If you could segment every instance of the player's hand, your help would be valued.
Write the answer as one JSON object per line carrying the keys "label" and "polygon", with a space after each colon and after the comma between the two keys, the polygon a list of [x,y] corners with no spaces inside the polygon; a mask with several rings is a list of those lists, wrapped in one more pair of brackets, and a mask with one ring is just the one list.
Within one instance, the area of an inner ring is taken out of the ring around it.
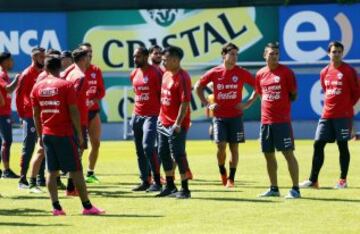
{"label": "player's hand", "polygon": [[181,126],[174,124],[172,128],[173,128],[173,132],[180,133],[181,129]]}
{"label": "player's hand", "polygon": [[85,148],[83,136],[80,134],[78,136],[78,140],[80,149],[84,150],[83,149]]}
{"label": "player's hand", "polygon": [[239,110],[244,110],[248,108],[248,106],[244,103],[237,103],[239,104],[235,105],[235,108]]}
{"label": "player's hand", "polygon": [[218,107],[219,106],[215,103],[211,104],[208,104],[207,107],[209,110],[213,111],[217,109]]}

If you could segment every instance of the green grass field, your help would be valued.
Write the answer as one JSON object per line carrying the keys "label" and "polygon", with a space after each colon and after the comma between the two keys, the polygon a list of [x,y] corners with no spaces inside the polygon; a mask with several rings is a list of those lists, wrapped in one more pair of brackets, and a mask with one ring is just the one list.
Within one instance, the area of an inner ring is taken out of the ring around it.
{"label": "green grass field", "polygon": [[[190,183],[192,198],[188,200],[178,200],[171,198],[154,198],[152,194],[131,192],[131,188],[139,181],[133,142],[102,142],[97,174],[103,183],[96,185],[90,185],[89,189],[92,202],[107,211],[106,215],[99,217],[85,217],[80,215],[81,205],[78,198],[66,198],[62,190],[60,198],[63,207],[68,215],[64,217],[51,217],[51,204],[47,194],[40,195],[28,194],[25,190],[17,190],[17,180],[0,180],[0,234],[31,233],[70,233],[74,234],[91,233],[360,233],[360,149],[358,142],[350,142],[352,156],[348,180],[351,187],[345,190],[332,189],[339,175],[338,155],[336,145],[327,145],[325,162],[320,178],[321,190],[302,190],[302,200],[285,200],[284,198],[291,184],[284,158],[278,154],[279,181],[282,197],[262,199],[255,197],[267,188],[268,182],[264,160],[259,150],[259,142],[250,140],[240,146],[240,159],[236,179],[236,188],[231,190],[224,188],[220,183],[215,155],[215,145],[207,141],[188,141],[187,148],[190,164],[195,178]],[[296,154],[300,167],[300,180],[306,179],[310,170],[312,149],[312,141],[296,141]],[[18,171],[20,144],[16,143],[12,149],[12,167]],[[84,165],[87,165],[87,159],[83,159]]]}

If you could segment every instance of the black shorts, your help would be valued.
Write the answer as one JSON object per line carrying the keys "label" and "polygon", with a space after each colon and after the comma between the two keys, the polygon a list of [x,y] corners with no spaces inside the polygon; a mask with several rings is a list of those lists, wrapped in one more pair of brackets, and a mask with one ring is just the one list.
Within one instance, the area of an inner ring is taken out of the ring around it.
{"label": "black shorts", "polygon": [[347,141],[352,138],[351,137],[352,125],[352,118],[325,119],[321,118],[318,123],[317,130],[316,128],[315,140],[325,141],[331,143],[331,142],[340,141]]}
{"label": "black shorts", "polygon": [[43,135],[43,146],[45,154],[47,169],[51,172],[60,170],[70,172],[78,171],[82,170],[79,153],[79,148],[78,144],[73,136],[63,136]]}
{"label": "black shorts", "polygon": [[242,117],[226,118],[219,118],[215,117],[213,120],[214,126],[214,138],[216,143],[222,142],[235,143],[245,142],[244,128],[243,123]]}
{"label": "black shorts", "polygon": [[275,123],[273,124],[262,124],[260,130],[260,136],[262,152],[267,153],[271,153],[275,152],[275,148],[278,151],[285,151],[294,150],[294,141],[292,127],[290,123]]}
{"label": "black shorts", "polygon": [[90,110],[92,111],[88,111],[88,122],[92,121],[100,111],[101,110]]}

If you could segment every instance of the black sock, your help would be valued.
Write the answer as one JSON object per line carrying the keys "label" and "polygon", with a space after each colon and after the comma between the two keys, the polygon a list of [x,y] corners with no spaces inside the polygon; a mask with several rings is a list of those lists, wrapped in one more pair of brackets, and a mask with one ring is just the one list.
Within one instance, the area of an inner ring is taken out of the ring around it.
{"label": "black sock", "polygon": [[174,181],[174,177],[172,176],[166,176],[167,187],[171,187],[171,188],[175,187]]}
{"label": "black sock", "polygon": [[186,180],[182,180],[181,183],[182,189],[185,191],[189,191],[188,184],[188,179],[184,179]]}
{"label": "black sock", "polygon": [[86,209],[91,209],[93,207],[90,201],[88,200],[89,201],[82,202],[82,204],[85,210]]}
{"label": "black sock", "polygon": [[236,170],[236,168],[230,168],[230,169],[229,179],[232,181],[234,181]]}
{"label": "black sock", "polygon": [[221,175],[222,175],[226,174],[226,169],[224,165],[219,165],[218,168],[219,166],[219,171]]}
{"label": "black sock", "polygon": [[62,208],[59,202],[60,201],[55,201],[57,202],[52,203],[53,208],[57,210],[62,210]]}
{"label": "black sock", "polygon": [[292,189],[298,192],[299,192],[299,186],[293,186]]}
{"label": "black sock", "polygon": [[160,185],[161,184],[160,179],[160,174],[154,174],[154,180],[156,184]]}
{"label": "black sock", "polygon": [[339,156],[340,167],[341,169],[340,179],[342,179],[346,180],[346,179],[348,172],[350,160],[350,154],[347,141],[338,141],[337,143],[339,150],[340,155]]}
{"label": "black sock", "polygon": [[270,190],[276,192],[280,191],[279,190],[278,186],[270,186]]}
{"label": "black sock", "polygon": [[87,173],[87,177],[92,176],[94,175],[94,171],[92,171],[88,170]]}
{"label": "black sock", "polygon": [[30,180],[30,184],[29,182],[30,186],[35,186],[36,184],[36,178],[35,177],[31,177]]}
{"label": "black sock", "polygon": [[315,141],[314,146],[314,150],[312,162],[312,167],[310,176],[309,180],[315,183],[318,181],[318,177],[322,166],[324,161],[324,150],[326,143],[325,141]]}
{"label": "black sock", "polygon": [[68,181],[66,190],[69,191],[74,191],[75,189],[75,187],[72,179],[70,178],[68,178]]}

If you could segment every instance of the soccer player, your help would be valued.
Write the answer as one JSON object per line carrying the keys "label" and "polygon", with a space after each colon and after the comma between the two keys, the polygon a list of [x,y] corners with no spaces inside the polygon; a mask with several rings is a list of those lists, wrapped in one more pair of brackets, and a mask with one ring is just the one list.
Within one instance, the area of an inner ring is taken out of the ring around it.
{"label": "soccer player", "polygon": [[73,60],[72,56],[71,51],[62,51],[61,54],[61,58],[62,70],[66,70],[67,68],[73,64]]}
{"label": "soccer player", "polygon": [[10,168],[10,150],[12,142],[12,134],[11,111],[11,93],[13,92],[17,85],[19,75],[15,76],[15,78],[11,83],[8,75],[8,71],[12,69],[13,65],[13,60],[11,54],[7,52],[2,52],[0,55],[0,89],[2,104],[0,108],[0,137],[1,153],[0,162],[3,161],[4,170],[2,174],[0,169],[0,175],[4,178],[20,178]]}
{"label": "soccer player", "polygon": [[335,188],[342,189],[347,187],[347,177],[350,159],[350,154],[348,146],[348,141],[351,137],[352,121],[354,114],[354,106],[358,100],[360,95],[360,90],[356,72],[351,66],[342,60],[344,47],[339,41],[332,41],[328,47],[328,55],[330,59],[330,63],[320,72],[320,80],[322,88],[324,91],[324,102],[323,111],[316,130],[311,173],[309,179],[301,183],[300,187],[308,188],[307,187],[319,188],[318,178],[324,159],[324,149],[326,144],[336,142],[339,150],[339,158],[341,171],[340,176]]}
{"label": "soccer player", "polygon": [[[243,122],[242,118],[243,110],[251,106],[252,100],[249,99],[246,103],[242,103],[242,91],[245,83],[253,87],[254,85],[254,78],[248,71],[236,65],[239,50],[237,46],[231,43],[229,43],[223,46],[221,53],[223,60],[223,64],[215,67],[205,73],[195,86],[196,92],[204,106],[214,111],[214,138],[217,145],[217,154],[218,164],[221,176],[222,184],[228,188],[234,187],[235,174],[238,162],[238,144],[245,141]],[[203,90],[209,82],[213,82],[214,95],[215,103],[210,105],[208,101],[205,97]],[[230,169],[229,178],[227,175],[227,171],[225,167],[226,153],[227,142],[229,145],[231,156],[229,163]]]}
{"label": "soccer player", "polygon": [[[158,135],[159,153],[166,176],[166,185],[162,192],[157,195],[157,197],[162,197],[171,195],[181,199],[191,197],[191,193],[188,186],[188,180],[189,178],[186,172],[189,168],[188,162],[186,154],[186,149],[185,145],[187,132],[190,126],[190,112],[191,90],[191,79],[188,73],[182,69],[180,63],[183,56],[183,51],[177,47],[169,47],[164,50],[162,58],[166,71],[163,76],[161,88],[161,102],[158,126]],[[178,193],[174,183],[173,170],[173,162],[172,158],[174,158],[179,168],[181,179],[181,189]]]}
{"label": "soccer player", "polygon": [[268,176],[271,184],[269,190],[259,195],[259,197],[263,197],[280,196],[277,179],[277,161],[275,155],[275,149],[282,152],[287,162],[289,171],[293,185],[286,198],[290,199],[301,197],[298,185],[299,170],[297,161],[294,155],[294,142],[290,116],[291,102],[295,100],[297,95],[297,89],[295,77],[293,71],[286,66],[279,64],[279,47],[278,43],[268,43],[265,48],[263,56],[266,62],[266,66],[260,69],[256,75],[255,88],[252,97],[261,95],[261,131],[260,133],[261,147],[266,160]]}
{"label": "soccer player", "polygon": [[[38,143],[35,152],[37,153],[31,158],[30,165],[30,170],[29,193],[43,193],[43,192],[40,187],[41,186],[45,186],[45,181],[38,181],[36,180],[36,176],[37,174],[39,179],[40,178],[44,177],[45,165],[45,158],[44,151],[43,147],[39,144]],[[46,52],[46,57],[48,57],[54,55],[60,56],[61,55],[60,51],[53,49],[48,49]],[[49,74],[47,70],[43,70],[39,75],[36,80],[36,83],[41,81],[41,80],[46,78]],[[63,190],[67,187],[61,182],[60,176],[58,176],[57,179],[58,188]]]}
{"label": "soccer player", "polygon": [[156,45],[149,47],[149,60],[150,64],[159,69],[161,73],[163,73],[165,72],[165,68],[161,66],[162,58],[162,48],[160,46]]}
{"label": "soccer player", "polygon": [[[132,191],[144,191],[153,192],[161,190],[160,175],[160,164],[155,143],[157,135],[156,125],[160,109],[160,101],[161,81],[162,75],[158,69],[148,63],[149,51],[143,47],[135,49],[133,56],[136,67],[131,73],[130,78],[135,94],[135,107],[131,122],[132,127],[134,134],[134,139],[136,150],[138,165],[140,173],[141,184],[132,189]],[[149,163],[155,183],[151,184],[149,180]]]}
{"label": "soccer player", "polygon": [[[45,68],[49,73],[48,77],[37,83],[32,90],[31,97],[33,107],[35,126],[41,142],[44,146],[47,168],[49,172],[47,180],[46,180],[53,208],[52,214],[55,216],[66,215],[60,204],[58,199],[57,182],[58,171],[63,170],[68,171],[76,184],[83,207],[82,215],[99,215],[106,212],[92,205],[89,199],[82,171],[78,146],[83,147],[84,141],[80,124],[80,115],[77,106],[77,98],[73,87],[73,83],[60,79],[59,78],[61,66],[61,61],[59,56],[50,56],[45,59]],[[74,139],[74,135],[73,128],[75,128],[77,139]]]}
{"label": "soccer player", "polygon": [[[85,80],[88,86],[87,94],[88,102],[88,131],[91,148],[89,154],[89,163],[86,178],[86,183],[99,183],[100,181],[96,176],[94,171],[99,154],[101,131],[100,106],[100,102],[105,95],[105,88],[103,79],[102,72],[99,67],[92,64],[86,69],[85,74]],[[90,43],[84,43],[80,44],[80,48],[87,51],[90,57],[90,63],[92,56],[92,48]]]}
{"label": "soccer player", "polygon": [[[30,97],[31,91],[39,75],[42,71],[44,66],[45,50],[46,49],[39,47],[32,49],[32,56],[31,54],[32,61],[31,65],[23,71],[20,77],[18,87],[16,90],[16,105],[19,116],[22,120],[23,126],[23,131],[24,137],[22,149],[21,162],[20,166],[21,168],[19,184],[19,188],[28,188],[29,184],[26,178],[26,176],[31,158],[34,151],[35,146],[37,138],[33,117],[32,110],[31,101]],[[45,178],[43,177],[38,179],[40,183],[45,183]]]}
{"label": "soccer player", "polygon": [[[70,71],[66,77],[66,79],[72,83],[74,88],[76,92],[77,102],[78,108],[80,112],[80,122],[83,136],[84,140],[84,148],[81,149],[80,155],[82,155],[84,149],[87,149],[87,137],[88,117],[87,94],[88,87],[88,83],[86,82],[85,71],[89,68],[91,59],[91,53],[87,50],[79,48],[73,51],[72,54],[75,63],[74,68]],[[66,190],[66,194],[69,196],[77,196],[77,192],[75,189],[71,176],[68,180],[68,184]]]}

